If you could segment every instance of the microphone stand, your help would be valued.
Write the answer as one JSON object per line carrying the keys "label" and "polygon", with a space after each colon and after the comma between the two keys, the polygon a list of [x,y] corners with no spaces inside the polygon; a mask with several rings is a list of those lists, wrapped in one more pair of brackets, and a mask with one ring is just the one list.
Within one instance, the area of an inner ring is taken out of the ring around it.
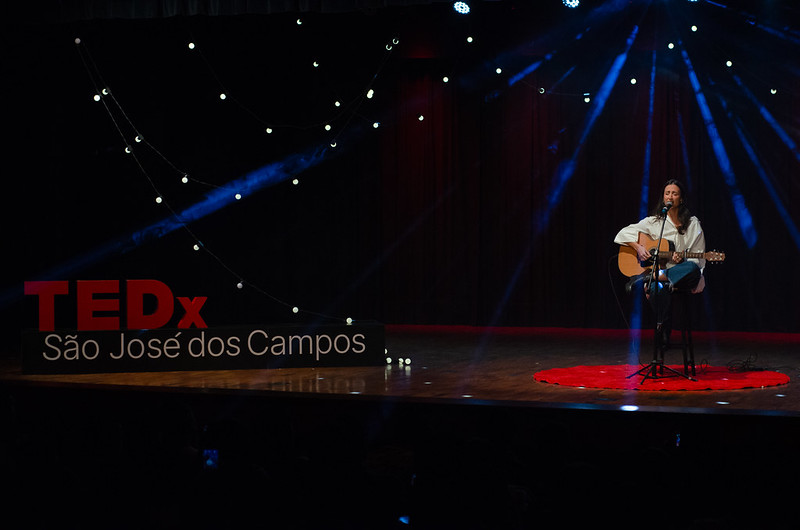
{"label": "microphone stand", "polygon": [[636,375],[643,375],[640,385],[650,378],[655,379],[664,377],[664,369],[676,375],[692,380],[694,379],[664,364],[663,325],[663,321],[661,313],[659,290],[665,288],[660,285],[659,276],[659,254],[666,222],[668,210],[672,207],[672,203],[666,203],[662,210],[664,216],[657,244],[654,250],[654,261],[653,274],[651,280],[655,284],[650,296],[654,296],[654,310],[657,322],[654,334],[654,347],[653,360],[646,366],[626,377],[630,378]]}

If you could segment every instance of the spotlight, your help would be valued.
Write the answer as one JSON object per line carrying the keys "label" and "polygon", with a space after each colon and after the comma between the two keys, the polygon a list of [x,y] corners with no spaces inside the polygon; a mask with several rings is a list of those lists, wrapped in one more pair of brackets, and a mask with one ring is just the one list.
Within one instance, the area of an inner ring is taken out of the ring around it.
{"label": "spotlight", "polygon": [[580,0],[562,0],[562,1],[564,5],[565,6],[569,8],[577,8],[580,4]]}
{"label": "spotlight", "polygon": [[456,12],[460,14],[468,14],[470,11],[470,7],[468,3],[463,1],[457,1],[453,3],[453,7]]}

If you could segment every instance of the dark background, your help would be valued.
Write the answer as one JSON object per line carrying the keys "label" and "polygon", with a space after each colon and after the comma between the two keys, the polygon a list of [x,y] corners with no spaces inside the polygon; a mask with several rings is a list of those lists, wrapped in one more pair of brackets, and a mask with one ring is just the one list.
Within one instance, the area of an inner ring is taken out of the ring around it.
{"label": "dark background", "polygon": [[[346,318],[396,324],[445,324],[622,328],[629,325],[632,302],[616,265],[615,232],[639,219],[644,185],[648,212],[667,178],[679,178],[688,185],[691,211],[701,218],[709,248],[726,252],[726,262],[706,268],[707,288],[700,298],[697,328],[713,330],[800,332],[797,271],[800,213],[800,60],[799,12],[793,1],[707,3],[679,1],[584,2],[579,9],[565,9],[560,2],[475,1],[470,16],[456,15],[449,2],[319,2],[43,2],[35,8],[3,5],[4,184],[3,330],[12,345],[22,328],[36,326],[35,300],[22,295],[23,280],[155,278],[168,284],[176,296],[209,296],[202,315],[210,326]],[[265,165],[288,161],[282,178],[163,233],[142,232]],[[603,83],[636,26],[636,37],[601,113],[591,122]],[[706,124],[680,50],[688,56],[714,121]],[[74,300],[59,300],[57,326],[74,327]],[[723,172],[709,130],[717,131],[731,170]],[[751,215],[753,240],[747,240],[739,224],[744,208]],[[542,66],[512,85],[508,79],[539,60]],[[562,182],[559,168],[572,160],[576,165]],[[91,99],[104,86],[112,91],[99,104]],[[766,118],[771,116],[786,136],[782,139]],[[649,111],[652,71],[654,75],[652,116]]]}

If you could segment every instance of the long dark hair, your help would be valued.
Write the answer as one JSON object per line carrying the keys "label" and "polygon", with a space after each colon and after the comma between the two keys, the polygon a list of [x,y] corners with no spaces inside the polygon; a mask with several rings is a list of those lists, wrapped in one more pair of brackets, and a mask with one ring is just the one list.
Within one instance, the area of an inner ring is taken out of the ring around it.
{"label": "long dark hair", "polygon": [[678,210],[677,215],[679,223],[678,230],[680,234],[685,233],[691,221],[691,214],[687,205],[688,195],[685,188],[681,182],[676,179],[671,179],[666,182],[662,188],[657,205],[652,212],[652,215],[662,219],[667,215],[661,211],[664,209],[664,191],[668,185],[676,185],[680,190],[681,201],[677,208]]}

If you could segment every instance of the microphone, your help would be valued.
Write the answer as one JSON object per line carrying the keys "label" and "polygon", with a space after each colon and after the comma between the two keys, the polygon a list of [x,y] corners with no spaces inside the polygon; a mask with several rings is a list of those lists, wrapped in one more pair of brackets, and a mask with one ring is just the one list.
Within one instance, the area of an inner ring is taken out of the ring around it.
{"label": "microphone", "polygon": [[663,209],[662,207],[662,213],[666,213],[671,207],[672,209],[673,203],[671,202],[667,202],[664,205]]}

